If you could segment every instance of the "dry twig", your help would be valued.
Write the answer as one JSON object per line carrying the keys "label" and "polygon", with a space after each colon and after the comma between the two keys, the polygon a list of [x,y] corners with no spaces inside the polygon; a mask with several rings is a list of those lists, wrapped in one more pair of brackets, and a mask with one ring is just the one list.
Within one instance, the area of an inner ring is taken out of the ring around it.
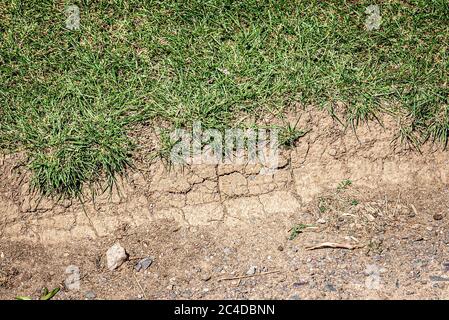
{"label": "dry twig", "polygon": [[360,245],[354,245],[347,243],[341,243],[329,242],[325,242],[317,245],[311,246],[306,247],[307,250],[312,250],[326,248],[331,248],[346,249],[351,250],[359,248],[360,248],[364,247]]}
{"label": "dry twig", "polygon": [[279,270],[275,270],[273,271],[272,271],[250,275],[240,276],[228,278],[222,278],[217,280],[217,281],[234,280],[238,280],[253,277],[266,275],[276,273],[282,272]]}

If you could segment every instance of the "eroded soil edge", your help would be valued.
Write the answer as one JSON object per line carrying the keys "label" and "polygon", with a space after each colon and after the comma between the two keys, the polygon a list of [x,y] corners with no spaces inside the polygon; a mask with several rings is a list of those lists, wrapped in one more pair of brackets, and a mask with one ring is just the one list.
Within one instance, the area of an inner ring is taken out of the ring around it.
{"label": "eroded soil edge", "polygon": [[[225,165],[176,168],[169,171],[160,163],[149,165],[139,164],[111,195],[103,195],[83,205],[75,201],[58,203],[28,195],[27,172],[22,168],[18,168],[15,156],[2,159],[0,189],[0,264],[2,272],[0,295],[5,298],[39,290],[39,286],[60,283],[65,277],[64,271],[68,264],[78,264],[84,276],[80,291],[63,290],[59,298],[84,298],[87,292],[94,292],[97,298],[406,298],[449,298],[447,198],[449,179],[449,156],[434,145],[425,146],[421,153],[391,143],[396,128],[391,119],[385,118],[382,126],[373,122],[359,127],[356,133],[346,130],[320,112],[310,112],[300,118],[299,126],[312,130],[293,149],[283,151],[278,170],[272,175],[259,174],[262,167],[254,165],[240,166]],[[104,252],[117,240],[126,248],[131,259],[117,271],[108,271],[104,265]],[[353,250],[335,249],[305,250],[307,246],[327,241],[350,244],[361,247]],[[136,273],[133,269],[134,258],[149,255],[155,257],[155,263],[145,272]],[[314,226],[290,240],[291,228],[300,223]],[[258,268],[255,275],[241,279],[252,265]],[[343,180],[351,180],[351,185],[341,186]]]}

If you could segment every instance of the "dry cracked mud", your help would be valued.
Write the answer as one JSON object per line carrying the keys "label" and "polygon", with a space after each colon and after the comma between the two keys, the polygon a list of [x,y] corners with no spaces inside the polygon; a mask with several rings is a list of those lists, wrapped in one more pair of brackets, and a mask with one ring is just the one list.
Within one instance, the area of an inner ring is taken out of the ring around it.
{"label": "dry cracked mud", "polygon": [[[136,158],[136,167],[129,170],[112,192],[96,196],[94,201],[56,201],[36,196],[29,191],[29,173],[21,164],[22,155],[4,156],[0,163],[0,298],[11,299],[18,295],[38,295],[42,287],[62,287],[55,299],[231,299],[449,299],[449,231],[448,227],[449,159],[447,152],[429,143],[420,152],[392,142],[398,125],[387,115],[380,123],[361,124],[356,131],[346,129],[323,112],[309,111],[302,114],[298,126],[310,130],[293,148],[283,150],[276,170],[271,174],[260,174],[265,169],[260,165],[198,165],[167,168],[160,160],[149,164],[145,157]],[[118,241],[129,253],[129,260],[114,272],[106,269],[105,252]],[[79,290],[71,290],[64,285],[68,265],[77,265],[81,273]],[[134,267],[139,258],[154,257],[154,263],[146,270],[137,272]],[[150,151],[154,146],[149,131],[143,128],[139,136]],[[311,251],[307,248],[326,242],[342,244],[352,248],[319,248]],[[296,123],[294,114],[286,119]]]}

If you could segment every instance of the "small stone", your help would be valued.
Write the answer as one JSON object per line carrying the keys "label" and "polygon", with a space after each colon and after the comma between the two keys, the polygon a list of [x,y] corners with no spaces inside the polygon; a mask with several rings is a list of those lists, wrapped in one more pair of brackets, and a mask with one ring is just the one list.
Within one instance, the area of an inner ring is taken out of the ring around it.
{"label": "small stone", "polygon": [[329,148],[328,154],[332,156],[336,156],[337,154],[337,150],[333,148],[331,148],[330,150]]}
{"label": "small stone", "polygon": [[317,220],[317,223],[320,224],[326,224],[326,220],[323,218],[321,218]]}
{"label": "small stone", "polygon": [[440,213],[436,213],[433,215],[433,219],[437,221],[438,221],[443,219],[443,215]]}
{"label": "small stone", "polygon": [[449,262],[443,262],[444,271],[447,272],[449,271]]}
{"label": "small stone", "polygon": [[449,281],[449,278],[448,277],[436,276],[431,276],[428,278],[432,281],[439,282],[444,282]]}
{"label": "small stone", "polygon": [[303,281],[301,280],[292,284],[293,288],[299,288],[303,286],[308,284],[308,281]]}
{"label": "small stone", "polygon": [[139,260],[135,266],[135,270],[138,272],[142,270],[144,270],[148,269],[151,265],[153,263],[154,259],[153,257],[147,257],[143,259]]}
{"label": "small stone", "polygon": [[112,271],[116,269],[120,266],[127,260],[128,256],[124,248],[118,243],[115,244],[109,248],[106,254],[107,264],[108,269]]}
{"label": "small stone", "polygon": [[257,266],[250,266],[250,267],[246,273],[246,275],[253,275],[255,274],[257,270]]}
{"label": "small stone", "polygon": [[337,290],[332,284],[326,284],[324,288],[325,291],[334,292],[338,291]]}
{"label": "small stone", "polygon": [[96,294],[92,291],[87,291],[85,294],[85,298],[91,300],[96,298]]}
{"label": "small stone", "polygon": [[279,249],[277,250],[282,252],[284,249],[285,248],[281,245],[279,245],[277,249]]}
{"label": "small stone", "polygon": [[211,275],[209,274],[205,274],[201,276],[201,279],[206,282],[207,280],[208,282],[211,278]]}

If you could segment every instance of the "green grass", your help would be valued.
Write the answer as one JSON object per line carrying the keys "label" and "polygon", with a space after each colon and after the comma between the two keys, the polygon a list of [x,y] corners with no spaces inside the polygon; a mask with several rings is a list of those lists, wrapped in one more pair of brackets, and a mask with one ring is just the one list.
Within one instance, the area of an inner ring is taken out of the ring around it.
{"label": "green grass", "polygon": [[[295,102],[333,110],[337,102],[344,104],[347,123],[354,126],[385,111],[380,106],[387,102],[393,112],[408,119],[398,134],[404,139],[421,143],[429,139],[446,144],[449,131],[448,101],[449,97],[449,3],[445,0],[377,1],[384,21],[379,31],[364,31],[365,9],[372,1],[223,1],[201,0],[153,1],[130,0],[100,1],[31,1],[1,0],[0,5],[0,147],[5,152],[23,151],[27,157],[27,165],[33,173],[32,185],[45,195],[79,196],[84,184],[106,180],[110,186],[116,175],[130,165],[133,146],[128,134],[135,124],[144,122],[149,126],[157,126],[160,120],[175,127],[188,126],[199,119],[204,127],[223,128],[236,125],[245,114],[260,115],[271,113],[280,116]],[[81,11],[81,29],[76,31],[65,30],[64,5],[77,4]]]}
{"label": "green grass", "polygon": [[345,190],[346,189],[352,185],[352,180],[348,179],[344,179],[346,180],[343,180],[339,183],[337,187],[337,191]]}
{"label": "green grass", "polygon": [[300,224],[295,225],[294,227],[289,230],[290,234],[289,238],[287,239],[292,240],[293,240],[301,233],[306,229],[310,227],[314,227],[312,225],[308,225],[300,223]]}
{"label": "green grass", "polygon": [[[47,287],[45,287],[42,289],[42,293],[40,298],[38,299],[41,300],[51,300],[60,290],[59,286],[55,288],[51,291],[49,291]],[[17,300],[33,300],[31,297],[27,296],[18,296],[14,298]]]}
{"label": "green grass", "polygon": [[295,146],[296,141],[300,138],[304,136],[306,132],[298,128],[297,129],[298,120],[294,125],[290,124],[288,124],[280,128],[279,132],[278,141],[279,145],[282,146],[289,148]]}

